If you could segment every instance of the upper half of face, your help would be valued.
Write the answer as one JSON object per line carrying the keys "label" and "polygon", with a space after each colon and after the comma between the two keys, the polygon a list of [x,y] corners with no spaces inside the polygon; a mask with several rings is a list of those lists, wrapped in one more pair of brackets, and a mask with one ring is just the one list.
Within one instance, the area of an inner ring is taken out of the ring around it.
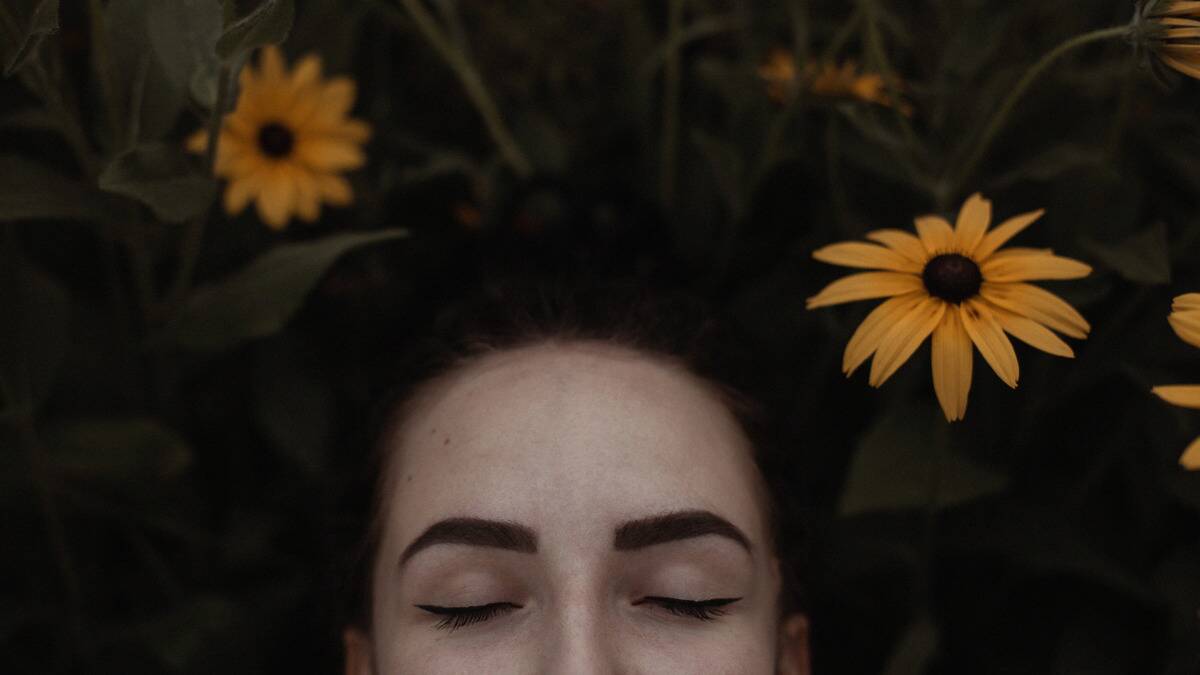
{"label": "upper half of face", "polygon": [[390,441],[389,494],[382,517],[382,537],[374,571],[372,634],[376,659],[382,673],[488,672],[769,673],[773,664],[779,578],[769,537],[764,495],[748,441],[724,403],[696,378],[667,362],[595,341],[543,344],[490,355],[428,390]]}

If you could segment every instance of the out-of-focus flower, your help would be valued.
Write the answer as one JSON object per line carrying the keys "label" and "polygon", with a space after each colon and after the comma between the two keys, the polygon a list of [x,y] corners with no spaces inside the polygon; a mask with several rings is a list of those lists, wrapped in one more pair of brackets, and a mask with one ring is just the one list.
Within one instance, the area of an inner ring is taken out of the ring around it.
{"label": "out-of-focus flower", "polygon": [[[318,219],[322,202],[337,206],[349,205],[353,198],[350,183],[339,173],[362,166],[365,160],[361,145],[370,137],[370,128],[365,122],[347,117],[355,98],[355,82],[342,76],[322,81],[320,59],[314,55],[305,56],[290,73],[278,47],[268,46],[260,52],[258,70],[247,64],[240,73],[240,93],[235,109],[224,117],[216,150],[215,174],[228,180],[223,200],[225,209],[231,215],[242,211],[253,199],[260,217],[271,229],[284,229],[294,214],[307,223]],[[189,150],[203,153],[207,146],[207,132],[201,129],[187,140]]]}
{"label": "out-of-focus flower", "polygon": [[[839,65],[829,62],[820,65],[808,64],[805,68],[802,77],[798,77],[794,57],[787,49],[776,48],[770,51],[758,71],[759,75],[765,82],[768,97],[777,103],[785,103],[793,97],[799,88],[803,87],[816,96],[834,99],[850,99],[888,107],[894,106],[881,74],[860,72],[858,64],[853,60],[848,60]],[[906,115],[912,115],[912,109],[908,103],[899,101],[898,108]]]}
{"label": "out-of-focus flower", "polygon": [[[1172,306],[1172,311],[1168,318],[1169,323],[1179,337],[1190,345],[1200,347],[1200,293],[1190,293],[1175,297]],[[1173,405],[1191,408],[1200,408],[1200,385],[1166,385],[1154,387],[1151,391]],[[1200,437],[1186,447],[1179,461],[1183,467],[1189,470],[1200,470]]]}
{"label": "out-of-focus flower", "polygon": [[1150,0],[1142,5],[1137,14],[1135,36],[1138,43],[1156,56],[1159,62],[1182,74],[1200,80],[1200,1],[1182,0]]}
{"label": "out-of-focus flower", "polygon": [[1038,349],[1058,356],[1073,357],[1073,350],[1050,329],[1081,340],[1091,330],[1088,323],[1070,304],[1028,281],[1081,278],[1092,270],[1082,262],[1054,255],[1049,249],[999,248],[1041,216],[1042,210],[1016,215],[990,230],[991,203],[978,193],[965,200],[954,227],[938,215],[915,218],[916,235],[899,229],[880,229],[865,235],[871,242],[844,242],[823,247],[812,254],[818,261],[873,271],[842,277],[806,301],[809,309],[868,299],[889,298],[870,313],[850,338],[844,353],[843,370],[848,376],[871,357],[870,385],[880,387],[932,333],[932,368],[935,393],[949,422],[964,417],[972,377],[973,345],[1002,380],[1015,389],[1018,378],[1018,360],[1006,332]]}

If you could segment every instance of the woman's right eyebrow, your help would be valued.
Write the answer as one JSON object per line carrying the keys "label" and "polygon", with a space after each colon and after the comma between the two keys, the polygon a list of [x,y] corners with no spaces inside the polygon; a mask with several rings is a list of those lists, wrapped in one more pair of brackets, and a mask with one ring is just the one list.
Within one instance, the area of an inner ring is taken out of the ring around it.
{"label": "woman's right eyebrow", "polygon": [[537,552],[537,534],[527,526],[512,522],[473,518],[451,518],[439,521],[428,528],[405,548],[399,559],[399,565],[404,566],[415,554],[424,549],[439,544],[460,544],[502,549],[531,554]]}

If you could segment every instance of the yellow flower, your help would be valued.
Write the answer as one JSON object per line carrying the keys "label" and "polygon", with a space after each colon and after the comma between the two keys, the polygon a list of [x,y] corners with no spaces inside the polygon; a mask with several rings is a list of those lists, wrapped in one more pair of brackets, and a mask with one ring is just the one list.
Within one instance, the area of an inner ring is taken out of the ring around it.
{"label": "yellow flower", "polygon": [[1165,65],[1189,77],[1200,79],[1200,1],[1182,0],[1160,0],[1148,2],[1144,7],[1142,14],[1148,29],[1146,36],[1152,50]]}
{"label": "yellow flower", "polygon": [[809,309],[868,299],[889,298],[870,313],[850,338],[843,356],[843,370],[848,376],[873,355],[869,379],[871,386],[880,387],[932,333],[932,367],[935,392],[948,421],[964,417],[971,382],[974,345],[1001,380],[1015,389],[1018,378],[1018,360],[1006,332],[1038,349],[1063,357],[1073,357],[1073,350],[1050,329],[1074,338],[1085,338],[1090,329],[1088,322],[1064,300],[1026,281],[1084,278],[1092,269],[1082,262],[1054,255],[1049,249],[1016,248],[998,249],[1041,216],[1043,209],[1018,215],[989,230],[992,204],[978,193],[965,200],[954,228],[942,217],[931,215],[915,218],[917,235],[897,229],[875,230],[865,236],[875,243],[845,242],[823,247],[812,254],[817,260],[843,266],[875,270],[843,277],[806,301]]}
{"label": "yellow flower", "polygon": [[[1169,323],[1179,337],[1189,344],[1200,348],[1200,293],[1190,293],[1175,297],[1172,306],[1172,311],[1168,318]],[[1191,408],[1200,408],[1200,385],[1170,385],[1153,387],[1152,391],[1164,400],[1175,405]],[[1185,450],[1179,461],[1182,466],[1189,470],[1200,470],[1200,437],[1191,443]]]}
{"label": "yellow flower", "polygon": [[[308,223],[318,218],[322,201],[339,207],[352,202],[351,185],[339,172],[360,167],[365,161],[361,146],[371,135],[367,123],[346,117],[355,99],[355,82],[342,76],[322,81],[320,59],[314,55],[305,56],[289,74],[279,47],[269,46],[261,50],[257,72],[249,63],[240,71],[240,93],[235,109],[224,117],[217,145],[215,174],[228,180],[223,202],[226,212],[232,215],[241,211],[254,199],[259,216],[271,229],[283,229],[294,214]],[[202,129],[187,140],[189,150],[204,153],[208,136]]]}
{"label": "yellow flower", "polygon": [[784,48],[776,47],[771,50],[762,64],[758,68],[759,77],[764,80],[768,97],[776,103],[782,104],[788,101],[796,93],[797,81],[795,59],[790,51]]}
{"label": "yellow flower", "polygon": [[[890,107],[892,103],[881,75],[874,73],[860,73],[856,62],[850,59],[839,66],[832,63],[823,63],[820,68],[811,63],[805,67],[803,81],[798,80],[795,61],[791,52],[783,48],[773,48],[758,69],[759,77],[764,80],[768,96],[772,101],[782,104],[791,99],[802,84],[816,96],[834,99],[850,99]],[[902,100],[898,107],[906,115],[911,115],[913,108]]]}

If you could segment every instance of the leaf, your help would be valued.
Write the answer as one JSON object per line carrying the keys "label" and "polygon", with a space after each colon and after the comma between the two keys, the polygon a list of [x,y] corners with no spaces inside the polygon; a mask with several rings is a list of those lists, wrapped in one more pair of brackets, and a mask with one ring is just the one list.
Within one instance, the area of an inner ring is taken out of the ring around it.
{"label": "leaf", "polygon": [[886,675],[923,675],[937,653],[940,640],[940,633],[937,626],[928,617],[917,620],[907,628],[890,655],[884,673]]}
{"label": "leaf", "polygon": [[[126,151],[140,140],[157,139],[175,130],[179,116],[187,102],[187,84],[179,86],[166,71],[163,57],[154,46],[155,42],[148,24],[154,10],[160,13],[174,4],[144,0],[110,0],[105,8],[103,20],[105,30],[97,39],[103,39],[108,52],[106,57],[97,56],[95,63],[101,82],[107,82],[108,94],[113,100],[109,103],[112,130],[117,134],[112,147]],[[138,137],[129,137],[132,131],[137,131]],[[130,128],[135,120],[137,129]]]}
{"label": "leaf", "polygon": [[1156,223],[1147,229],[1112,244],[1101,243],[1088,237],[1083,237],[1081,242],[1091,255],[1124,278],[1135,283],[1150,285],[1166,284],[1170,282],[1170,269],[1166,228],[1163,223]]}
{"label": "leaf", "polygon": [[108,197],[83,183],[67,177],[44,165],[22,157],[0,154],[0,222],[9,221],[51,219],[90,220],[103,220],[112,210],[113,205]]}
{"label": "leaf", "polygon": [[332,412],[334,405],[331,393],[313,370],[309,359],[295,340],[277,339],[263,346],[263,353],[257,361],[254,374],[255,404],[255,417],[259,427],[278,453],[304,471],[315,474],[326,467],[326,457],[333,430]]}
{"label": "leaf", "polygon": [[1000,492],[1006,485],[1005,477],[958,454],[952,454],[946,446],[946,421],[933,405],[906,403],[887,413],[863,436],[851,465],[839,508],[840,515],[849,516],[876,511],[923,508],[928,504],[935,460],[940,456],[943,462],[937,505],[944,508]]}
{"label": "leaf", "polygon": [[15,264],[5,261],[0,269],[0,314],[5,324],[0,333],[0,383],[5,399],[2,403],[6,412],[19,411],[28,412],[37,408],[50,394],[69,343],[70,299],[66,290],[54,279],[40,270],[18,258]]}
{"label": "leaf", "polygon": [[299,308],[320,279],[341,256],[353,248],[407,236],[408,232],[402,228],[375,232],[337,234],[315,241],[281,245],[267,252],[222,282],[197,290],[159,338],[193,350],[217,350],[229,348],[247,340],[271,335],[279,331]]}
{"label": "leaf", "polygon": [[188,444],[172,430],[155,419],[142,417],[78,419],[58,425],[45,434],[47,457],[52,468],[63,478],[116,485],[165,482],[180,476],[191,464],[192,454]]}
{"label": "leaf", "polygon": [[261,46],[283,42],[291,28],[294,18],[294,4],[292,0],[263,0],[254,11],[231,25],[220,36],[216,44],[216,51],[219,57],[227,63],[234,62],[252,50]]}
{"label": "leaf", "polygon": [[31,7],[24,10],[13,5],[30,5],[29,0],[18,2],[5,0],[16,13],[25,15],[22,17],[15,17],[19,22],[24,18],[24,25],[19,26],[15,50],[7,54],[5,59],[4,76],[9,77],[22,68],[35,54],[42,41],[48,36],[59,30],[59,0],[39,0]]}
{"label": "leaf", "polygon": [[200,215],[211,203],[216,193],[216,183],[212,178],[197,172],[181,148],[165,144],[147,143],[119,155],[99,175],[99,186],[104,190],[135,199],[149,206],[161,220],[171,222],[181,222]]}
{"label": "leaf", "polygon": [[174,0],[168,3],[161,2],[151,4],[147,13],[147,24],[150,42],[166,76],[177,89],[190,92],[200,102],[211,106],[215,100],[215,89],[220,63],[216,53],[216,43],[221,34],[223,10],[219,0]]}

